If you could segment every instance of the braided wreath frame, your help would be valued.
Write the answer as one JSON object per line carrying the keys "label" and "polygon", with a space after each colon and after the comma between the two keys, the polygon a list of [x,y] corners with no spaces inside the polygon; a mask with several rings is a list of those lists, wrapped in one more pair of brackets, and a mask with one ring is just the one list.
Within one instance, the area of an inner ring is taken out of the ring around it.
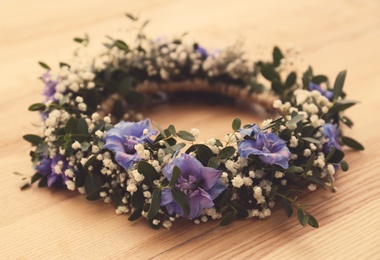
{"label": "braided wreath frame", "polygon": [[[171,227],[177,217],[192,219],[197,224],[213,219],[221,219],[220,225],[227,225],[239,218],[267,218],[276,202],[280,202],[289,218],[295,208],[301,225],[319,226],[317,220],[297,201],[299,189],[306,186],[312,191],[319,187],[335,191],[334,179],[338,168],[347,171],[349,166],[344,160],[343,144],[358,150],[364,149],[362,145],[353,139],[342,135],[342,124],[352,128],[353,122],[344,115],[344,111],[357,103],[346,99],[342,90],[346,75],[345,71],[339,73],[332,87],[325,75],[314,75],[311,67],[300,76],[292,67],[292,57],[275,46],[272,61],[251,61],[238,44],[218,51],[210,51],[195,43],[190,45],[177,38],[172,40],[150,39],[143,32],[144,24],[137,31],[136,40],[129,43],[109,37],[104,49],[98,56],[86,57],[78,50],[70,63],[60,63],[60,68],[54,72],[44,63],[39,64],[47,70],[41,78],[45,85],[44,102],[31,105],[28,110],[41,112],[41,135],[28,134],[23,137],[35,147],[30,153],[36,173],[22,189],[37,181],[40,188],[58,186],[85,194],[88,200],[100,199],[115,206],[117,214],[130,213],[129,220],[135,220],[143,216],[153,228]],[[277,117],[258,123],[243,125],[238,117],[233,120],[231,129],[224,139],[213,138],[203,142],[196,142],[199,129],[178,130],[172,125],[162,129],[157,123],[153,129],[150,119],[142,120],[141,115],[135,112],[143,104],[152,103],[159,92],[200,91],[220,94],[261,105],[269,111],[274,111]],[[86,46],[90,40],[86,37],[73,39]],[[127,15],[131,20],[137,20],[135,16]]]}

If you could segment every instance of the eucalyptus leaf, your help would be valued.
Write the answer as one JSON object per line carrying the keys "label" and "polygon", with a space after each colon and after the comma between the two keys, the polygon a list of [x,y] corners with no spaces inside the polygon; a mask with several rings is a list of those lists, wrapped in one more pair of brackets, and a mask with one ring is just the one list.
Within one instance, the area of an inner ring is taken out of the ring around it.
{"label": "eucalyptus leaf", "polygon": [[88,126],[86,120],[82,118],[81,117],[78,121],[77,129],[77,133],[79,134],[83,134],[88,135]]}
{"label": "eucalyptus leaf", "polygon": [[297,114],[299,115],[296,115],[290,119],[287,123],[288,127],[290,125],[295,125],[302,120],[303,120],[304,116],[301,114]]}
{"label": "eucalyptus leaf", "polygon": [[218,204],[219,207],[223,207],[227,205],[228,205],[229,201],[230,202],[233,195],[233,191],[230,189],[228,189],[224,191],[222,196]]}
{"label": "eucalyptus leaf", "polygon": [[341,161],[340,164],[340,166],[343,172],[344,171],[345,172],[349,170],[349,166],[347,162],[345,161]]}
{"label": "eucalyptus leaf", "polygon": [[77,130],[77,120],[75,118],[71,117],[69,117],[71,118],[67,121],[64,130],[65,128],[65,133],[70,134],[75,134]]}
{"label": "eucalyptus leaf", "polygon": [[275,67],[277,67],[281,64],[281,60],[285,57],[284,56],[281,51],[276,45],[273,50],[272,57],[273,55],[273,63]]}
{"label": "eucalyptus leaf", "polygon": [[190,212],[190,205],[187,196],[180,190],[174,187],[171,188],[171,193],[173,198],[175,201],[181,208],[185,216],[187,216]]}
{"label": "eucalyptus leaf", "polygon": [[116,40],[114,43],[114,46],[118,47],[121,51],[122,50],[126,52],[129,52],[130,51],[129,47],[124,41],[120,40]]}
{"label": "eucalyptus leaf", "polygon": [[305,167],[304,174],[307,174],[308,171],[311,170],[312,167],[314,163],[314,161],[316,157],[315,153],[312,153],[309,158],[307,162]]}
{"label": "eucalyptus leaf", "polygon": [[299,166],[291,165],[293,166],[291,166],[287,169],[286,170],[287,173],[300,173],[304,172],[304,168]]}
{"label": "eucalyptus leaf", "polygon": [[33,105],[29,106],[28,110],[31,111],[44,111],[46,109],[46,105],[43,103],[34,103],[36,104],[31,104]]}
{"label": "eucalyptus leaf", "polygon": [[291,72],[287,77],[285,82],[285,86],[288,88],[292,87],[296,82],[297,76],[295,72]]}
{"label": "eucalyptus leaf", "polygon": [[297,214],[298,220],[300,224],[304,227],[308,224],[309,216],[308,214],[304,212],[304,209],[303,211],[300,207],[300,209],[298,209]]}
{"label": "eucalyptus leaf", "polygon": [[169,125],[168,129],[172,136],[177,137],[176,129],[175,129],[174,125]]}
{"label": "eucalyptus leaf", "polygon": [[320,144],[320,141],[314,138],[310,137],[302,137],[301,139],[308,142],[316,144]]}
{"label": "eucalyptus leaf", "polygon": [[319,85],[320,84],[324,82],[327,82],[328,80],[328,78],[324,75],[318,75],[316,76],[315,76],[310,80],[314,83]]}
{"label": "eucalyptus leaf", "polygon": [[236,149],[235,148],[231,146],[226,146],[228,147],[223,148],[219,153],[218,157],[221,159],[227,159],[234,155],[234,154],[236,151]]}
{"label": "eucalyptus leaf", "polygon": [[158,178],[158,174],[154,167],[150,164],[148,162],[141,160],[143,161],[139,161],[137,168],[139,173],[143,174],[144,178],[150,183],[148,184],[153,184],[153,181]]}
{"label": "eucalyptus leaf", "polygon": [[138,219],[142,216],[142,211],[143,207],[138,207],[140,208],[136,208],[131,214],[128,219],[130,221],[134,221]]}
{"label": "eucalyptus leaf", "polygon": [[335,79],[333,91],[334,93],[333,100],[335,101],[342,95],[342,91],[344,84],[346,76],[346,69],[345,71],[341,71],[337,76],[336,81]]}
{"label": "eucalyptus leaf", "polygon": [[234,131],[238,131],[240,129],[241,125],[241,119],[238,117],[236,117],[232,122],[232,128]]}
{"label": "eucalyptus leaf", "polygon": [[314,228],[319,228],[319,224],[317,220],[311,215],[309,213],[308,217],[309,215],[308,220],[308,225]]}
{"label": "eucalyptus leaf", "polygon": [[289,200],[288,200],[284,198],[282,198],[281,203],[282,206],[285,212],[289,219],[293,214],[293,209],[292,205]]}
{"label": "eucalyptus leaf", "polygon": [[147,214],[147,219],[150,220],[154,218],[157,214],[159,212],[161,200],[161,190],[158,186],[153,192],[152,196],[152,200]]}
{"label": "eucalyptus leaf", "polygon": [[172,174],[169,184],[170,187],[173,187],[175,183],[177,183],[178,180],[181,175],[181,170],[178,166],[174,165]]}
{"label": "eucalyptus leaf", "polygon": [[237,216],[237,211],[230,211],[232,212],[228,212],[222,219],[220,223],[220,226],[226,226],[230,224],[235,220],[236,220]]}
{"label": "eucalyptus leaf", "polygon": [[346,145],[356,150],[364,150],[364,146],[354,139],[346,136],[342,136],[342,142]]}
{"label": "eucalyptus leaf", "polygon": [[357,101],[347,100],[338,100],[329,110],[329,112],[334,113],[343,111],[357,104],[358,103]]}
{"label": "eucalyptus leaf", "polygon": [[177,134],[178,136],[178,137],[186,141],[191,141],[191,142],[195,141],[195,137],[190,133],[186,131],[182,130],[180,130],[180,132],[179,130]]}
{"label": "eucalyptus leaf", "polygon": [[24,135],[23,138],[25,141],[29,142],[34,146],[36,146],[44,142],[44,139],[39,136],[31,134],[26,134],[28,135]]}
{"label": "eucalyptus leaf", "polygon": [[102,181],[100,176],[98,174],[92,173],[91,172],[87,174],[85,178],[85,182],[84,185],[86,194],[88,198],[94,194],[95,193],[99,193],[99,191],[102,185]]}
{"label": "eucalyptus leaf", "polygon": [[217,157],[211,157],[209,161],[208,162],[207,166],[212,168],[217,169],[220,165],[221,163],[219,158]]}
{"label": "eucalyptus leaf", "polygon": [[45,69],[50,70],[50,67],[45,63],[40,61],[38,62],[41,67]]}

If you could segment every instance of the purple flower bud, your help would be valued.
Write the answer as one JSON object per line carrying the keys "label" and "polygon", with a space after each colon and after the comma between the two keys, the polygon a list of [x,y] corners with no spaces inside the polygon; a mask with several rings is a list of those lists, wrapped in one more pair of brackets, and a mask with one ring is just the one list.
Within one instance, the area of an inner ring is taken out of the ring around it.
{"label": "purple flower bud", "polygon": [[309,83],[308,90],[311,91],[316,90],[322,94],[324,96],[330,101],[332,101],[334,93],[332,91],[323,89],[321,86],[313,83]]}
{"label": "purple flower bud", "polygon": [[323,126],[323,129],[322,133],[325,139],[325,141],[322,148],[324,153],[327,154],[335,147],[338,149],[341,149],[340,140],[340,133],[338,128],[337,125],[329,123],[328,123]]}
{"label": "purple flower bud", "polygon": [[[134,148],[135,144],[144,144],[150,141],[149,137],[158,133],[156,130],[152,129],[150,119],[147,119],[142,121],[134,123],[135,122],[128,122],[122,121],[117,124],[111,129],[106,132],[105,143],[104,148],[109,150],[115,153],[115,158],[116,162],[126,170],[132,167],[132,165],[141,159]],[[143,134],[145,129],[147,129],[147,133]]]}
{"label": "purple flower bud", "polygon": [[50,101],[57,101],[54,96],[54,95],[56,92],[56,87],[58,83],[58,81],[53,81],[51,78],[50,72],[49,69],[46,73],[41,76],[41,80],[44,82],[45,86],[44,90],[43,91],[43,95],[46,97],[45,102]]}
{"label": "purple flower bud", "polygon": [[278,165],[285,169],[289,167],[288,163],[290,158],[291,153],[286,145],[285,141],[280,138],[280,137],[273,133],[266,133],[258,130],[258,127],[254,125],[250,133],[247,129],[241,130],[242,135],[255,135],[251,140],[245,140],[240,142],[238,146],[238,151],[241,157],[247,157],[250,155],[257,155],[261,161],[267,164],[274,165],[272,164]]}
{"label": "purple flower bud", "polygon": [[65,170],[70,169],[72,168],[70,167],[69,167],[68,163],[65,157],[61,155],[59,155],[51,159],[47,157],[43,156],[43,158],[35,168],[38,173],[42,175],[47,176],[47,181],[48,187],[52,187],[54,185],[62,186],[66,186],[65,182],[70,179],[65,175]]}
{"label": "purple flower bud", "polygon": [[170,180],[172,176],[173,169],[175,165],[181,170],[181,175],[178,180],[174,185],[177,188],[186,194],[188,200],[190,205],[190,215],[185,216],[180,206],[175,202],[170,189],[162,189],[161,206],[165,206],[169,214],[180,214],[182,217],[193,218],[200,216],[202,210],[214,206],[213,200],[223,192],[226,188],[225,184],[220,179],[221,172],[213,168],[203,166],[197,159],[190,155],[186,154],[182,154],[180,156],[168,164],[163,168],[163,172],[167,179]]}

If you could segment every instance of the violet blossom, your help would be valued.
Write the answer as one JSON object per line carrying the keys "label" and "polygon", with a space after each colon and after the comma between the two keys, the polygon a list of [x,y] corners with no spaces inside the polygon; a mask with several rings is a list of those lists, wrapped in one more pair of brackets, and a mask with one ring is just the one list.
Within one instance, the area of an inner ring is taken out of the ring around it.
{"label": "violet blossom", "polygon": [[284,140],[277,135],[273,133],[267,133],[259,130],[257,126],[253,125],[250,129],[241,129],[239,133],[243,133],[243,136],[247,135],[251,136],[253,135],[252,139],[249,139],[241,141],[238,146],[238,151],[241,157],[247,157],[250,155],[257,155],[261,161],[267,164],[271,165],[275,164],[280,166],[285,169],[289,168],[289,164],[288,164],[291,154]]}
{"label": "violet blossom", "polygon": [[43,91],[43,95],[46,97],[45,102],[52,101],[57,101],[55,97],[54,96],[56,92],[56,87],[58,83],[58,81],[56,81],[52,80],[51,75],[49,69],[47,72],[40,77],[40,79],[44,82],[45,86],[44,90]]}
{"label": "violet blossom", "polygon": [[330,101],[332,101],[334,95],[333,91],[323,89],[320,85],[312,83],[309,83],[308,88],[309,91],[311,91],[315,90],[319,92]]}
{"label": "violet blossom", "polygon": [[167,179],[170,180],[172,176],[173,169],[175,165],[181,170],[181,175],[174,186],[186,194],[188,200],[190,205],[190,212],[188,216],[184,215],[182,208],[175,202],[170,189],[162,189],[161,206],[165,206],[169,214],[180,214],[182,217],[193,218],[200,216],[202,210],[214,206],[213,200],[223,192],[226,188],[225,184],[220,179],[221,171],[215,169],[210,167],[204,167],[197,159],[190,155],[186,154],[183,154],[176,158],[163,168],[163,172]]}
{"label": "violet blossom", "polygon": [[322,148],[324,153],[327,154],[335,147],[338,149],[341,149],[340,140],[340,133],[337,125],[335,124],[328,123],[323,126],[322,136],[323,135],[325,139],[325,141]]}
{"label": "violet blossom", "polygon": [[116,162],[126,170],[132,167],[134,163],[135,163],[141,159],[134,147],[137,144],[144,144],[149,142],[149,137],[158,133],[158,131],[152,129],[150,119],[148,119],[138,122],[128,122],[122,121],[117,124],[111,129],[106,132],[104,148],[114,152]]}
{"label": "violet blossom", "polygon": [[58,155],[52,159],[44,156],[37,166],[35,168],[38,173],[47,177],[47,183],[48,187],[52,187],[53,185],[62,186],[66,186],[66,181],[70,180],[69,179],[65,174],[66,169],[71,169],[73,168],[69,167],[68,163],[65,157],[61,155]]}

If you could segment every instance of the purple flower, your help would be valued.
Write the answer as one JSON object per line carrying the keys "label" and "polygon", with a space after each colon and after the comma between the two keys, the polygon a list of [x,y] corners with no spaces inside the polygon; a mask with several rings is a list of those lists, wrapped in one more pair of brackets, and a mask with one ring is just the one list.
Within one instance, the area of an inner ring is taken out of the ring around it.
{"label": "purple flower", "polygon": [[257,155],[261,161],[267,164],[274,165],[272,164],[278,165],[285,169],[289,167],[288,163],[290,158],[291,153],[286,145],[285,141],[280,138],[280,137],[273,133],[267,133],[260,131],[256,125],[251,127],[250,131],[247,129],[243,129],[239,131],[244,134],[242,136],[247,135],[251,136],[251,132],[254,136],[253,139],[241,141],[238,146],[238,151],[241,157],[247,157],[250,155]]}
{"label": "purple flower", "polygon": [[132,167],[132,165],[141,159],[141,158],[137,153],[134,147],[137,144],[144,144],[148,142],[150,136],[157,134],[157,131],[152,129],[150,119],[146,119],[146,120],[134,123],[135,122],[128,122],[122,121],[117,124],[111,129],[106,132],[105,143],[104,148],[109,150],[115,153],[115,158],[116,162],[126,170]]}
{"label": "purple flower", "polygon": [[47,181],[48,187],[52,187],[54,185],[62,186],[66,186],[65,182],[70,179],[64,173],[66,169],[70,169],[72,168],[68,166],[68,163],[65,157],[61,155],[59,155],[51,159],[47,157],[43,156],[43,158],[40,162],[35,168],[38,173],[42,175],[47,176]]}
{"label": "purple flower", "polygon": [[58,81],[53,81],[51,78],[50,71],[48,70],[45,74],[41,76],[41,80],[44,82],[45,86],[43,93],[44,96],[46,96],[45,102],[50,101],[57,101],[54,96],[54,95],[56,92],[56,87],[58,83]]}
{"label": "purple flower", "polygon": [[163,168],[163,172],[169,181],[172,176],[173,169],[175,165],[181,169],[181,175],[175,185],[175,187],[179,189],[186,194],[188,200],[190,205],[190,212],[188,216],[185,216],[180,206],[177,204],[172,196],[170,189],[162,189],[161,206],[165,206],[169,214],[179,214],[184,217],[195,218],[201,214],[202,209],[210,208],[214,205],[213,200],[225,190],[225,184],[220,179],[221,172],[213,168],[203,166],[197,159],[190,155],[186,154],[183,154],[172,161]]}
{"label": "purple flower", "polygon": [[324,96],[330,101],[332,101],[334,93],[333,92],[333,91],[323,89],[320,85],[312,83],[309,83],[308,90],[310,91],[317,90],[319,92]]}
{"label": "purple flower", "polygon": [[323,126],[323,130],[322,133],[325,138],[325,141],[322,148],[324,153],[327,154],[335,147],[338,149],[341,149],[340,142],[340,133],[338,128],[336,124],[335,124],[328,123]]}
{"label": "purple flower", "polygon": [[199,45],[198,45],[196,50],[204,57],[207,57],[208,55],[208,53],[206,49]]}

